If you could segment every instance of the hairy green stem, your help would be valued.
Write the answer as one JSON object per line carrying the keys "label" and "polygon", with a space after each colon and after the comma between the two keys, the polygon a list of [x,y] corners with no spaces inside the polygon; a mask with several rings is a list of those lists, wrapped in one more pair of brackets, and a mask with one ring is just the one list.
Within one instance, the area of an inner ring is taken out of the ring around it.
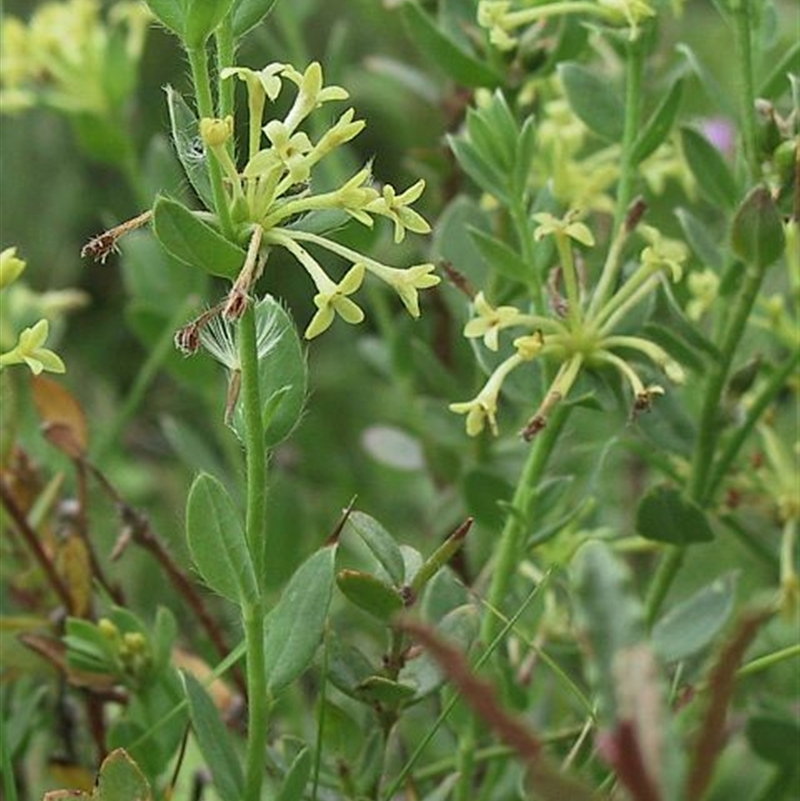
{"label": "hairy green stem", "polygon": [[753,32],[753,18],[751,0],[742,0],[733,7],[734,26],[737,54],[735,61],[739,69],[739,77],[738,86],[740,94],[739,98],[744,156],[747,167],[749,181],[752,185],[758,180],[760,172],[758,159],[757,130],[755,111],[755,87],[753,69],[752,40]]}
{"label": "hairy green stem", "polygon": [[[711,370],[705,390],[698,427],[689,483],[687,489],[689,498],[705,508],[712,500],[711,490],[713,478],[711,468],[720,433],[718,417],[721,399],[728,377],[731,365],[762,283],[766,269],[752,267],[747,270],[743,287],[735,301],[719,351],[719,355]],[[652,625],[673,582],[683,563],[686,546],[676,546],[668,552],[657,571],[649,592],[646,605],[648,625]]]}
{"label": "hairy green stem", "polygon": [[247,666],[248,706],[248,729],[244,797],[243,801],[260,801],[264,774],[264,761],[266,748],[269,701],[266,690],[266,678],[264,644],[264,612],[261,600],[246,605],[243,611]]}
{"label": "hairy green stem", "polygon": [[267,731],[268,699],[266,692],[264,641],[265,635],[263,602],[266,550],[266,525],[267,454],[265,449],[258,371],[257,336],[254,307],[250,301],[239,322],[239,354],[242,380],[240,402],[243,406],[245,425],[246,479],[246,536],[258,583],[259,600],[243,608],[245,637],[247,651],[248,729],[246,768],[245,801],[259,801],[264,772],[264,757]]}
{"label": "hairy green stem", "polygon": [[614,230],[616,234],[624,224],[628,208],[631,203],[638,165],[633,161],[633,148],[640,128],[642,97],[642,79],[644,63],[644,51],[641,34],[628,42],[626,65],[626,86],[622,148],[620,163],[620,177],[617,190],[615,213]]}
{"label": "hairy green stem", "polygon": [[233,66],[235,55],[235,42],[233,33],[232,14],[227,14],[214,34],[216,53],[218,83],[218,117],[223,118],[234,112],[234,80],[221,80],[220,75],[225,68]]}
{"label": "hairy green stem", "polygon": [[[208,62],[206,49],[204,45],[196,48],[186,48],[190,64],[197,105],[198,119],[216,117],[208,68]],[[215,209],[223,233],[227,238],[232,240],[234,231],[227,199],[224,189],[220,167],[215,158],[208,158],[207,163]]]}

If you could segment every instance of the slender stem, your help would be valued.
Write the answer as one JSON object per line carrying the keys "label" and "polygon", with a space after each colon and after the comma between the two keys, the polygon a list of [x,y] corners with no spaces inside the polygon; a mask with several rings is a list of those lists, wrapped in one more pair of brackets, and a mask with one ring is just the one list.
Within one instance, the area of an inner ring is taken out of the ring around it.
{"label": "slender stem", "polygon": [[218,85],[218,116],[222,118],[234,112],[234,80],[229,80],[222,81],[219,77],[225,68],[233,66],[235,57],[235,43],[232,24],[232,14],[226,14],[222,22],[215,32],[214,36],[216,47]]}
{"label": "slender stem", "polygon": [[534,269],[537,263],[535,257],[535,243],[533,237],[533,232],[525,198],[520,197],[513,199],[510,205],[510,211],[516,235],[520,245],[521,253],[524,263],[531,266],[530,278],[528,285],[532,300],[534,309],[537,314],[544,314],[545,306],[541,276],[538,271]]}
{"label": "slender stem", "polygon": [[625,217],[633,195],[633,189],[638,166],[633,160],[633,147],[640,128],[642,96],[642,78],[644,62],[644,50],[641,33],[628,42],[626,65],[626,88],[622,150],[620,162],[620,177],[618,185],[616,201],[614,231],[618,232],[625,221]]}
{"label": "slender stem", "polygon": [[264,616],[262,602],[259,600],[249,604],[243,609],[244,629],[246,648],[248,696],[248,728],[245,781],[244,801],[259,801],[265,770],[264,760],[266,747],[269,704],[266,688],[266,672],[264,646]]}
{"label": "slender stem", "polygon": [[[187,49],[195,91],[199,119],[216,117],[208,68],[207,52],[205,46]],[[233,226],[227,199],[224,189],[220,167],[215,158],[207,158],[207,164],[215,208],[223,234],[229,239],[233,239]]]}
{"label": "slender stem", "polygon": [[[499,542],[497,562],[494,569],[487,599],[489,609],[501,609],[510,584],[521,556],[527,530],[525,523],[530,521],[536,489],[568,415],[569,407],[558,406],[553,412],[547,425],[532,445],[511,502],[512,510],[507,517]],[[488,643],[495,635],[500,624],[493,614],[487,614],[482,622],[481,640]]]}
{"label": "slender stem", "polygon": [[800,361],[800,349],[794,351],[779,369],[772,376],[748,409],[747,419],[735,431],[725,444],[716,460],[712,476],[707,487],[707,497],[712,500],[719,486],[746,439],[752,431],[769,405],[783,388],[788,380],[794,373]]}
{"label": "slender stem", "polygon": [[[718,357],[711,369],[703,400],[688,490],[689,498],[705,508],[711,501],[712,474],[711,467],[720,432],[718,421],[720,403],[732,362],[763,280],[765,270],[752,267],[746,273],[744,285],[734,304]],[[652,625],[673,582],[683,563],[686,546],[678,546],[669,551],[658,569],[648,595],[646,607],[648,624]]]}
{"label": "slender stem", "polygon": [[751,0],[742,0],[734,6],[733,12],[737,55],[735,62],[739,68],[740,108],[744,155],[750,183],[755,183],[758,179],[760,170],[758,161],[757,128],[755,113],[755,88],[753,72],[752,40],[753,32],[753,18]]}

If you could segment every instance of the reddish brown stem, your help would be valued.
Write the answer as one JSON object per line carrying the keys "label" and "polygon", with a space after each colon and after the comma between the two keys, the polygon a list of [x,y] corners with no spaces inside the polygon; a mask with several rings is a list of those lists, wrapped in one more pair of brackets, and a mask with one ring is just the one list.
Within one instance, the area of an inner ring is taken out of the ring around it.
{"label": "reddish brown stem", "polygon": [[41,545],[37,534],[29,524],[23,511],[19,508],[13,495],[5,481],[0,480],[0,495],[3,505],[14,522],[21,536],[42,568],[49,583],[67,610],[71,608],[72,599],[68,590],[58,574],[52,561]]}

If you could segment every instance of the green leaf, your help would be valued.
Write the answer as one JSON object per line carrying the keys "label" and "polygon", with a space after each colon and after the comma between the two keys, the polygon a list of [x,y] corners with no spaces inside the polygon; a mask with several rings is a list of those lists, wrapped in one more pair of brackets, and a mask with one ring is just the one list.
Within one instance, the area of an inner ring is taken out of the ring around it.
{"label": "green leaf", "polygon": [[510,191],[515,198],[524,198],[529,185],[533,161],[536,152],[538,132],[536,122],[533,116],[529,116],[524,122],[521,130],[517,138],[510,180]]}
{"label": "green leaf", "polygon": [[310,777],[313,764],[310,748],[304,746],[295,757],[284,778],[279,791],[275,797],[275,801],[302,801],[304,790]]}
{"label": "green leaf", "polygon": [[188,545],[193,560],[205,582],[217,592],[235,603],[251,602],[258,594],[256,577],[240,516],[222,484],[209,474],[201,473],[194,481],[189,493],[187,504],[186,523]]}
{"label": "green leaf", "polygon": [[403,557],[399,547],[390,533],[376,520],[370,516],[360,511],[351,511],[347,519],[347,525],[351,526],[387,573],[395,585],[401,585],[405,578],[405,569]]}
{"label": "green leaf", "polygon": [[336,583],[344,595],[355,605],[383,621],[388,621],[404,607],[403,599],[398,590],[392,586],[371,574],[355,570],[347,569],[339,572],[336,578]]}
{"label": "green leaf", "polygon": [[764,80],[757,92],[757,97],[772,100],[776,100],[781,95],[788,90],[791,84],[789,76],[800,74],[800,41],[795,41],[793,45],[789,48]]}
{"label": "green leaf", "polygon": [[463,50],[440,30],[432,18],[424,12],[417,2],[406,2],[401,5],[401,13],[410,37],[420,51],[457,83],[467,87],[494,87],[502,83],[502,77],[488,66]]}
{"label": "green leaf", "polygon": [[[258,331],[269,332],[266,338],[272,342],[265,352],[259,354],[258,369],[259,393],[262,405],[262,419],[265,429],[265,447],[272,448],[291,434],[301,417],[307,393],[308,373],[304,351],[292,318],[278,301],[270,295],[265,295],[255,306],[256,326]],[[239,401],[235,408],[231,424],[241,441],[246,441],[246,427],[243,404]]]}
{"label": "green leaf", "polygon": [[448,136],[448,142],[458,162],[467,174],[481,189],[497,198],[504,203],[508,203],[508,190],[504,175],[496,170],[491,164],[487,163],[476,146],[466,139],[452,136]]}
{"label": "green leaf", "polygon": [[148,6],[157,19],[173,33],[179,37],[182,37],[184,26],[185,12],[181,0],[146,0]]}
{"label": "green leaf", "polygon": [[715,538],[705,513],[701,507],[681,493],[678,489],[665,485],[658,485],[650,490],[642,499],[637,510],[636,527],[640,535],[647,539],[683,546],[695,543],[710,542]]}
{"label": "green leaf", "polygon": [[266,621],[265,653],[267,682],[267,691],[273,696],[293,682],[309,665],[321,640],[333,588],[335,545],[327,545],[313,554],[296,570],[282,594],[279,602]]}
{"label": "green leaf", "polygon": [[91,794],[75,790],[58,790],[46,792],[43,797],[44,801],[153,801],[149,784],[138,766],[122,748],[113,751],[104,759],[98,774],[96,784]]}
{"label": "green leaf", "polygon": [[735,598],[737,574],[729,573],[703,588],[689,598],[675,606],[656,622],[652,632],[653,647],[663,660],[670,662],[682,660],[699,652],[709,644],[725,624],[733,610]]}
{"label": "green leaf", "polygon": [[501,240],[479,229],[469,226],[467,232],[477,247],[487,266],[498,273],[510,279],[524,283],[528,282],[531,278],[532,266],[526,264],[520,255]]}
{"label": "green leaf", "polygon": [[192,49],[204,46],[209,37],[230,11],[234,0],[188,0],[185,16],[183,38],[188,48]]}
{"label": "green leaf", "polygon": [[396,707],[412,699],[415,694],[415,688],[405,683],[392,680],[384,676],[372,675],[363,681],[358,688],[358,697],[369,704],[378,703]]}
{"label": "green leaf", "polygon": [[273,9],[276,4],[277,0],[237,0],[233,10],[233,30],[235,38],[239,38],[261,22]]}
{"label": "green leaf", "polygon": [[213,228],[201,220],[190,210],[178,202],[163,196],[158,198],[153,210],[153,229],[157,238],[167,252],[187,265],[200,268],[213,275],[231,279],[237,276],[245,261],[245,252],[227,240]]}
{"label": "green leaf", "polygon": [[692,128],[682,126],[681,133],[683,151],[687,162],[698,183],[700,189],[712,203],[724,209],[733,209],[737,195],[737,188],[733,176],[720,151],[715,147],[700,133]]}
{"label": "green leaf", "polygon": [[634,142],[631,157],[633,164],[638,164],[650,155],[664,142],[671,130],[680,107],[683,92],[684,82],[683,78],[678,78],[672,85],[670,89],[642,129]]}
{"label": "green leaf", "polygon": [[601,712],[604,720],[613,720],[616,706],[615,656],[621,651],[642,641],[644,634],[644,619],[641,604],[633,593],[630,573],[608,545],[600,541],[590,541],[578,551],[572,569],[572,578],[575,589],[577,620],[587,642],[593,668],[592,677],[598,688]]}
{"label": "green leaf", "polygon": [[557,70],[563,84],[570,106],[575,114],[595,133],[604,139],[614,142],[620,141],[623,133],[624,111],[619,99],[607,81],[592,71],[574,62],[560,64]]}
{"label": "green leaf", "polygon": [[780,716],[775,713],[762,713],[752,715],[748,720],[746,726],[746,735],[752,750],[763,759],[787,771],[797,771],[797,756],[800,751],[800,726],[797,721],[787,716]]}
{"label": "green leaf", "polygon": [[328,652],[328,678],[333,685],[344,693],[354,698],[358,697],[357,689],[365,679],[374,673],[374,666],[363,652],[349,643],[342,641],[333,630],[325,641]]}
{"label": "green leaf", "polygon": [[469,513],[481,524],[486,526],[492,530],[499,531],[502,527],[507,516],[505,508],[513,493],[513,489],[507,480],[487,469],[480,467],[467,472],[463,479],[463,496]]}
{"label": "green leaf", "polygon": [[207,158],[204,146],[199,134],[199,125],[195,114],[180,94],[167,84],[165,88],[173,141],[179,160],[194,190],[207,209],[214,209],[214,201],[207,166]]}
{"label": "green leaf", "polygon": [[703,222],[688,210],[684,208],[678,208],[675,212],[687,242],[698,259],[706,266],[713,268],[720,273],[724,267],[725,259],[718,240],[711,233],[707,224]]}
{"label": "green leaf", "polygon": [[762,270],[776,261],[783,253],[786,245],[781,217],[769,191],[765,186],[759,186],[752,189],[738,209],[733,222],[731,237],[733,252],[747,264]]}
{"label": "green leaf", "polygon": [[157,610],[152,639],[154,670],[157,673],[167,669],[171,663],[173,645],[177,636],[177,622],[172,612],[164,606],[159,606]]}
{"label": "green leaf", "polygon": [[184,671],[183,676],[191,721],[201,752],[212,774],[214,786],[222,801],[242,801],[244,788],[244,778],[241,765],[233,748],[232,741],[216,707],[204,688],[190,672]]}

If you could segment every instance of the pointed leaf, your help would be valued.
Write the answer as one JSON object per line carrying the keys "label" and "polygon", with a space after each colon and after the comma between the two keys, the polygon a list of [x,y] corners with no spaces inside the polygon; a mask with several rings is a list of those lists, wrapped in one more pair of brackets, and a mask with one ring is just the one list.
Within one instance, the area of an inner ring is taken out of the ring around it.
{"label": "pointed leaf", "polygon": [[413,698],[415,694],[415,688],[405,683],[392,680],[384,676],[372,675],[363,681],[358,688],[358,697],[362,700],[371,704],[375,703],[384,704],[395,707]]}
{"label": "pointed leaf", "polygon": [[242,36],[262,21],[273,9],[276,4],[277,0],[238,0],[235,5],[233,11],[233,29],[234,35],[237,39]]}
{"label": "pointed leaf", "polygon": [[142,772],[122,748],[113,751],[104,759],[98,774],[95,788],[91,794],[74,790],[58,790],[45,793],[43,801],[115,801],[152,801],[152,794],[148,783]]}
{"label": "pointed leaf", "polygon": [[240,801],[244,796],[244,778],[241,765],[233,748],[231,739],[217,709],[205,689],[189,671],[182,672],[191,721],[201,752],[213,777],[213,784],[222,801]]}
{"label": "pointed leaf", "polygon": [[569,104],[575,114],[595,133],[605,139],[614,142],[622,139],[624,114],[622,104],[607,81],[594,72],[574,62],[569,62],[558,65],[558,73],[564,86]]}
{"label": "pointed leaf", "polygon": [[502,83],[502,78],[490,67],[466,52],[442,32],[431,17],[424,11],[417,2],[406,2],[401,5],[401,12],[410,37],[419,49],[423,53],[452,79],[463,86],[470,87],[493,87]]}
{"label": "pointed leaf", "polygon": [[681,546],[703,542],[710,542],[715,538],[705,513],[700,506],[681,493],[678,489],[665,485],[660,485],[651,489],[643,498],[638,507],[636,523],[637,530],[644,538]]}
{"label": "pointed leaf", "polygon": [[199,135],[199,128],[196,116],[181,95],[169,86],[165,86],[171,129],[174,145],[179,159],[193,188],[207,209],[214,209],[214,202],[207,166],[207,157],[203,143]]}
{"label": "pointed leaf", "polygon": [[310,748],[304,746],[295,757],[284,778],[275,801],[302,801],[305,789],[310,777],[313,764]]}
{"label": "pointed leaf", "polygon": [[162,196],[157,200],[153,210],[153,230],[160,243],[171,255],[190,266],[198,267],[213,275],[232,279],[236,277],[244,264],[245,252],[227,240],[213,228],[201,220],[190,210],[178,202]]}
{"label": "pointed leaf", "polygon": [[506,277],[519,282],[526,283],[531,279],[532,267],[526,264],[520,255],[501,240],[476,228],[469,226],[467,231],[489,268]]}
{"label": "pointed leaf", "polygon": [[684,208],[679,208],[675,212],[687,242],[698,259],[706,266],[713,268],[718,272],[722,271],[725,261],[718,239],[714,237],[708,226],[688,210]]}
{"label": "pointed leaf", "polygon": [[633,164],[638,164],[656,150],[664,141],[670,133],[680,107],[683,92],[684,80],[680,77],[674,83],[659,105],[648,120],[638,135],[633,146],[631,158]]}
{"label": "pointed leaf", "polygon": [[148,6],[159,22],[160,22],[177,36],[181,38],[184,27],[184,19],[185,15],[184,11],[183,4],[180,0],[146,0]]}
{"label": "pointed leaf", "polygon": [[336,583],[344,595],[355,605],[383,621],[388,621],[404,607],[403,599],[398,590],[375,576],[365,572],[347,569],[340,571],[336,578]]}
{"label": "pointed leaf", "polygon": [[230,11],[234,0],[188,0],[184,23],[184,40],[189,49],[203,46],[210,36]]}
{"label": "pointed leaf", "polygon": [[192,557],[202,577],[212,589],[235,603],[247,602],[257,597],[257,583],[240,516],[222,484],[209,474],[202,473],[195,479],[189,494],[187,504],[187,540]]}
{"label": "pointed leaf", "polygon": [[683,151],[689,166],[696,179],[701,190],[711,202],[724,209],[732,209],[736,201],[737,189],[733,176],[720,151],[715,147],[699,132],[689,127],[682,127],[681,132]]}
{"label": "pointed leaf", "polygon": [[296,570],[282,594],[279,602],[266,621],[265,654],[267,681],[267,690],[274,696],[301,675],[311,662],[321,640],[333,590],[335,545],[326,545],[311,556]]}
{"label": "pointed leaf", "polygon": [[[272,448],[290,435],[301,418],[307,393],[308,373],[303,347],[292,318],[278,301],[270,295],[265,295],[255,306],[257,330],[269,331],[269,340],[275,340],[267,352],[259,354],[258,371],[260,400],[262,404],[262,419],[265,429],[265,447]],[[246,432],[243,404],[237,403],[231,424],[239,439],[245,442]]]}
{"label": "pointed leaf", "polygon": [[655,625],[652,632],[653,646],[663,660],[670,662],[682,660],[697,653],[709,644],[724,625],[733,611],[737,577],[735,573],[728,573],[669,610]]}
{"label": "pointed leaf", "polygon": [[381,565],[395,584],[399,586],[405,579],[405,570],[403,557],[399,547],[390,533],[375,519],[360,511],[351,511],[347,519],[347,525],[353,528]]}
{"label": "pointed leaf", "polygon": [[747,196],[738,209],[732,225],[732,246],[735,253],[747,264],[762,270],[776,261],[782,254],[785,248],[785,239],[781,217],[769,190],[764,185],[754,188]]}

